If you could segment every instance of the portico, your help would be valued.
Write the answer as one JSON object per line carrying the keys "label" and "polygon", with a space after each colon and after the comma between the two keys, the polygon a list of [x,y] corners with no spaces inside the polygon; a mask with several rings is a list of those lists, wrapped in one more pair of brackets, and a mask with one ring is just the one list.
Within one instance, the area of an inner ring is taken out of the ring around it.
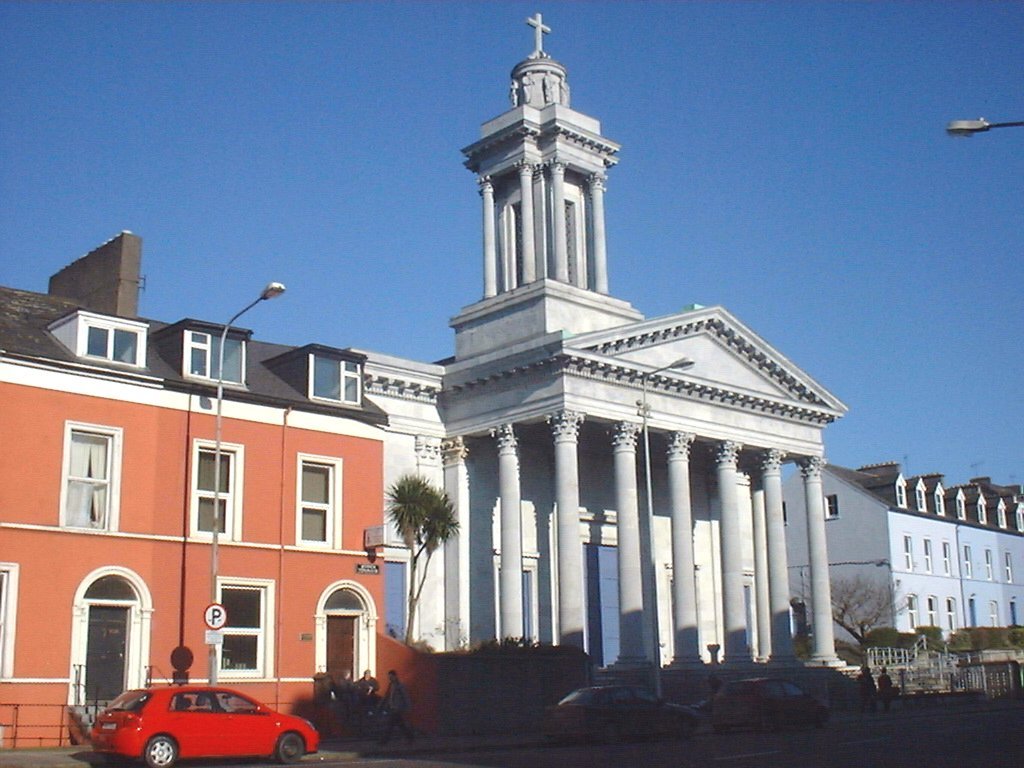
{"label": "portico", "polygon": [[[815,628],[814,663],[834,663],[820,480],[824,428],[847,410],[842,403],[723,307],[692,306],[677,314],[651,319],[609,293],[604,194],[619,146],[602,135],[600,122],[571,108],[567,69],[542,49],[547,28],[538,15],[528,21],[535,31],[534,51],[510,71],[510,109],[483,125],[480,138],[464,150],[467,166],[477,177],[482,201],[482,298],[454,316],[455,356],[429,368],[433,394],[412,408],[389,387],[368,385],[368,395],[384,409],[403,416],[394,422],[394,472],[411,436],[430,433],[443,442],[444,461],[436,479],[454,502],[462,527],[430,577],[435,601],[424,603],[419,634],[436,646],[452,646],[455,637],[431,628],[459,624],[463,641],[524,637],[586,648],[601,665],[650,666],[653,647],[660,648],[658,663],[684,669],[710,661],[708,645],[720,645],[726,664],[794,663],[781,484],[784,464],[798,464],[806,488]],[[646,579],[642,544],[647,514],[644,449],[637,403],[643,397],[650,440],[653,579]],[[650,611],[657,611],[658,644],[651,639]],[[668,364],[685,357],[694,363],[683,371]],[[401,379],[400,367],[389,361],[388,376]]]}

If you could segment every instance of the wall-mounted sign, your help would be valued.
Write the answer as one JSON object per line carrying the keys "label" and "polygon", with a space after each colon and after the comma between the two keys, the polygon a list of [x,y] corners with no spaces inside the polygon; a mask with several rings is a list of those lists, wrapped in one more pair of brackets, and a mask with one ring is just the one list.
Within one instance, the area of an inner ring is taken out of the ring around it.
{"label": "wall-mounted sign", "polygon": [[384,546],[384,526],[381,525],[368,527],[364,529],[364,549],[373,549]]}
{"label": "wall-mounted sign", "polygon": [[379,574],[380,570],[379,565],[371,563],[356,563],[356,574]]}

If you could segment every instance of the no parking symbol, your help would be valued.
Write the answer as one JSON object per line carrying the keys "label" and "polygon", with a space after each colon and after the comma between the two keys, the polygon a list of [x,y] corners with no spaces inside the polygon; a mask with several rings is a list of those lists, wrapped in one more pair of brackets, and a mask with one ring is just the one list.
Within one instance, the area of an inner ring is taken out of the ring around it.
{"label": "no parking symbol", "polygon": [[225,608],[222,604],[212,603],[205,608],[204,613],[204,620],[207,627],[212,630],[218,630],[223,628],[227,622],[227,613]]}

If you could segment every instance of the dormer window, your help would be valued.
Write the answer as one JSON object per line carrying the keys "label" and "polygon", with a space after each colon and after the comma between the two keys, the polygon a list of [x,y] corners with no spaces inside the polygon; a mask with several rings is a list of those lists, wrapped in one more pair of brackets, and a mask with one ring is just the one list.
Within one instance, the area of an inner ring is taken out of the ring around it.
{"label": "dormer window", "polygon": [[980,495],[976,505],[977,517],[979,524],[987,524],[988,521],[987,516],[987,504],[984,497]]}
{"label": "dormer window", "polygon": [[935,511],[936,514],[940,516],[945,516],[946,512],[944,502],[944,492],[941,484],[938,484],[935,489],[933,496]]}
{"label": "dormer window", "polygon": [[966,514],[965,497],[962,490],[959,490],[957,494],[955,502],[956,506],[956,515],[958,520],[966,520]]}
{"label": "dormer window", "polygon": [[358,405],[361,401],[361,372],[359,363],[348,360],[343,360],[314,353],[310,355],[311,366],[310,393],[311,398]]}
{"label": "dormer window", "polygon": [[140,367],[146,365],[146,339],[147,325],[140,322],[100,315],[81,310],[56,322],[49,329],[59,341],[79,357],[90,358]]}
{"label": "dormer window", "polygon": [[1007,521],[1006,506],[1004,500],[1000,499],[997,509],[997,520],[999,528],[1003,529],[1007,528]]}
{"label": "dormer window", "polygon": [[907,508],[907,493],[906,480],[900,475],[896,480],[895,489],[897,506],[901,508]]}
{"label": "dormer window", "polygon": [[917,511],[922,513],[927,512],[926,495],[926,489],[923,480],[919,480],[915,487],[915,498]]}
{"label": "dormer window", "polygon": [[[221,335],[199,331],[185,331],[184,342],[184,363],[186,376],[214,380],[218,380],[221,374],[219,370]],[[238,384],[244,383],[244,345],[242,339],[229,337],[225,338],[224,353],[223,381]]]}
{"label": "dormer window", "polygon": [[1018,532],[1024,533],[1024,504],[1018,504],[1016,512],[1016,525]]}

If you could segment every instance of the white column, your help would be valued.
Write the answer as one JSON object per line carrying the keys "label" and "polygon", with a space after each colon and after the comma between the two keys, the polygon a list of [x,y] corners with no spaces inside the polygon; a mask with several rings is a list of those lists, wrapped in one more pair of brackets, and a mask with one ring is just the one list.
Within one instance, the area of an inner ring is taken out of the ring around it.
{"label": "white column", "polygon": [[798,462],[803,479],[806,508],[810,579],[811,583],[811,612],[813,649],[811,661],[829,666],[838,662],[835,652],[827,546],[826,540],[823,491],[821,473],[825,460],[820,457],[808,457]]}
{"label": "white column", "polygon": [[520,199],[521,233],[522,241],[520,250],[523,263],[523,284],[533,283],[537,278],[535,242],[535,229],[533,199],[533,185],[534,165],[523,162],[518,167],[520,182]]}
{"label": "white column", "polygon": [[701,663],[696,605],[695,567],[689,459],[691,447],[695,436],[691,433],[675,432],[670,434],[668,442],[668,476],[672,537],[673,589],[673,635],[674,641],[673,666],[696,665]]}
{"label": "white column", "polygon": [[568,282],[569,278],[565,214],[565,193],[564,182],[565,164],[557,162],[550,163],[552,186],[552,235],[555,263],[555,279],[562,282]]}
{"label": "white column", "polygon": [[757,648],[757,657],[762,660],[767,660],[771,653],[771,615],[769,591],[769,580],[767,559],[765,494],[762,486],[751,477],[751,499],[754,560],[754,588]]}
{"label": "white column", "polygon": [[549,417],[554,439],[555,487],[557,526],[557,578],[558,642],[563,645],[584,646],[585,604],[585,587],[583,573],[582,540],[580,533],[579,506],[578,439],[579,429],[584,419],[583,413],[565,410]]}
{"label": "white column", "polygon": [[771,661],[792,664],[795,660],[792,637],[790,611],[790,596],[781,475],[781,466],[784,456],[783,452],[776,449],[769,449],[761,456],[762,484],[764,491],[766,526],[766,540],[769,574],[769,591],[771,618]]}
{"label": "white column", "polygon": [[500,633],[502,637],[523,637],[522,550],[522,521],[517,442],[512,424],[504,424],[494,432],[498,440],[498,455],[500,530],[501,553],[500,558],[499,597]]}
{"label": "white column", "polygon": [[721,508],[721,544],[722,596],[724,627],[724,653],[726,663],[735,663],[749,660],[746,633],[746,617],[742,563],[742,533],[738,497],[737,462],[741,447],[738,443],[727,441],[720,444],[716,455],[719,496]]}
{"label": "white column", "polygon": [[493,188],[489,177],[481,177],[479,183],[482,200],[484,291],[484,298],[494,297],[497,292],[497,259],[495,245],[495,225]]}
{"label": "white column", "polygon": [[447,649],[452,650],[464,646],[470,639],[469,549],[470,533],[469,506],[469,481],[466,461],[468,450],[462,437],[456,437],[442,442],[442,451],[444,463],[444,488],[453,505],[459,525],[459,533],[445,544],[445,612],[446,616],[445,637]]}
{"label": "white column", "polygon": [[619,422],[613,436],[615,489],[617,520],[620,629],[620,641],[619,664],[646,664],[648,660],[644,642],[644,602],[643,598],[639,517],[636,477],[636,450],[640,426],[634,423]]}
{"label": "white column", "polygon": [[598,173],[590,176],[590,189],[592,208],[593,237],[594,291],[603,294],[608,294],[608,284],[605,221],[604,196],[606,175]]}

